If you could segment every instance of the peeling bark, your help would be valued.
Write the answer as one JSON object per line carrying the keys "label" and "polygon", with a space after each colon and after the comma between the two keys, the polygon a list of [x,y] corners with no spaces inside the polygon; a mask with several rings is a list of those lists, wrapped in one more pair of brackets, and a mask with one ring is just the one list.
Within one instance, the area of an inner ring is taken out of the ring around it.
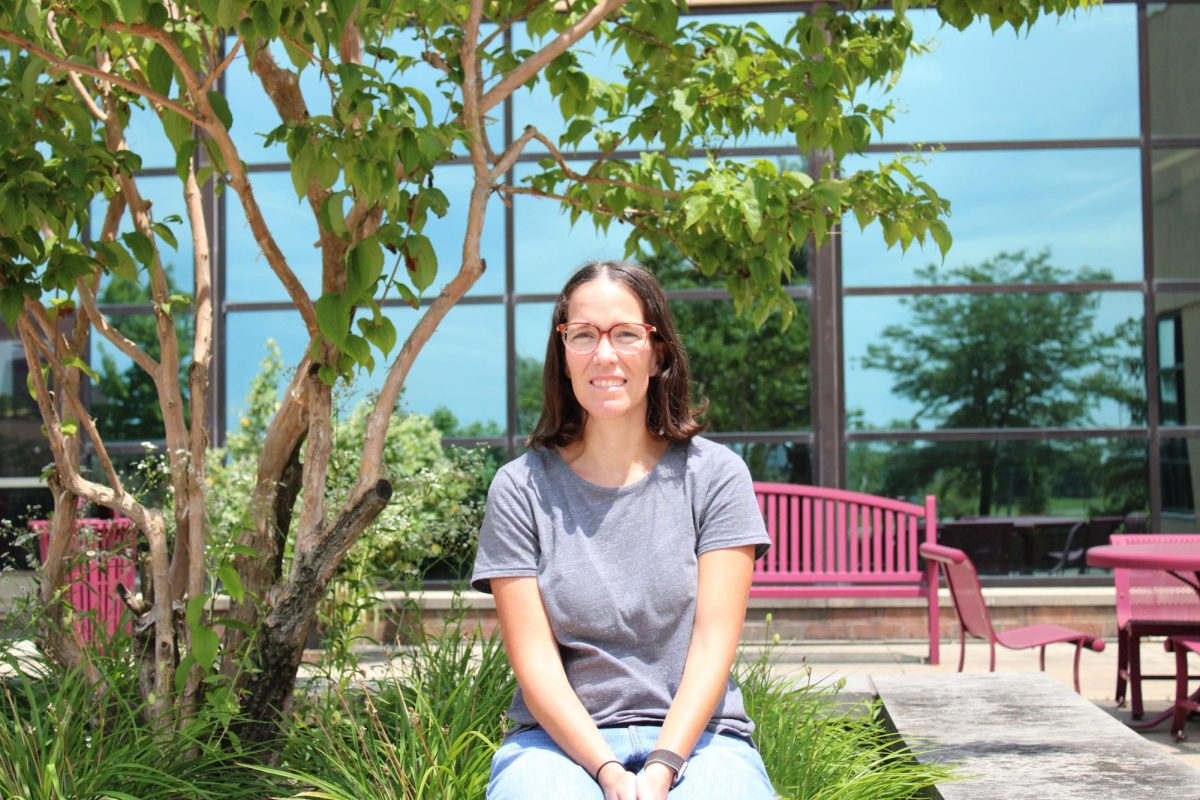
{"label": "peeling bark", "polygon": [[351,499],[345,511],[310,550],[296,555],[291,576],[276,597],[271,611],[260,626],[254,660],[255,667],[246,684],[242,708],[248,720],[239,731],[240,736],[254,742],[271,741],[278,735],[280,722],[290,711],[307,631],[326,586],[350,547],[361,533],[385,507],[392,494],[391,484],[381,480],[368,491]]}

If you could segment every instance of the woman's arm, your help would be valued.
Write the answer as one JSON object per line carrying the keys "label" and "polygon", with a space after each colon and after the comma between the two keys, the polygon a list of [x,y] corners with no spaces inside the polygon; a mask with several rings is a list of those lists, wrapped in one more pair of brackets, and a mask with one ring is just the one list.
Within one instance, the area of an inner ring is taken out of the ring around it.
{"label": "woman's arm", "polygon": [[[710,721],[716,705],[724,695],[743,626],[753,570],[754,545],[710,550],[699,557],[698,589],[695,620],[682,679],[657,740],[656,747],[689,757],[700,735]],[[658,762],[646,766],[639,780],[638,800],[665,797],[674,776],[670,769]]]}
{"label": "woman's arm", "polygon": [[[604,740],[591,717],[568,682],[536,581],[533,577],[491,578],[491,583],[505,647],[526,704],[533,716],[564,752],[592,776],[603,763],[614,759],[613,751]],[[635,800],[636,777],[618,764],[609,764],[600,772],[599,780],[607,800]]]}

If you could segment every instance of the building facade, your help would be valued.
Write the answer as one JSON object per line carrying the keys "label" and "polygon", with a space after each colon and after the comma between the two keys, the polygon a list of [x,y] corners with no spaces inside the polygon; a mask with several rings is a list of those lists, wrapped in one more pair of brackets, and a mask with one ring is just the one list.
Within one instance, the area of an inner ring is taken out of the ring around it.
{"label": "building facade", "polygon": [[[825,246],[799,255],[792,294],[801,313],[786,332],[773,320],[761,331],[735,319],[725,290],[696,277],[669,254],[646,255],[667,286],[710,413],[711,435],[743,454],[757,479],[809,482],[895,496],[938,495],[943,517],[1147,515],[1151,530],[1196,530],[1200,447],[1200,58],[1200,2],[1111,2],[1061,20],[1044,18],[1028,32],[942,29],[931,12],[911,11],[917,40],[930,44],[886,95],[874,88],[862,101],[895,103],[895,121],[866,154],[841,165],[846,172],[918,146],[926,158],[916,169],[951,202],[954,246],[944,262],[933,248],[887,249],[877,225],[863,230],[850,218]],[[605,235],[569,221],[550,201],[518,195],[509,206],[494,197],[483,237],[487,272],[426,346],[407,383],[405,407],[427,415],[440,410],[448,441],[516,455],[537,412],[540,373],[551,305],[568,275],[584,261],[622,256],[621,230]],[[212,412],[222,434],[239,426],[245,395],[272,338],[291,364],[307,345],[297,315],[258,253],[239,206],[230,195],[207,193],[219,318]],[[255,190],[293,268],[311,290],[320,284],[315,226],[307,209],[297,203],[282,146],[264,147],[258,134],[279,124],[250,71],[235,64],[222,81]],[[0,330],[0,516],[22,524],[32,506],[50,502],[40,474],[50,458],[28,397],[19,343]],[[131,366],[103,342],[94,342],[92,362],[106,379],[93,389],[93,411],[131,460],[156,431],[142,394],[122,380]],[[171,148],[155,120],[144,114],[132,127],[132,144],[144,154],[140,186],[159,216],[183,211]],[[447,264],[461,244],[468,164],[441,167],[435,181],[451,200],[451,213],[426,229]],[[552,138],[558,134],[552,101],[542,87],[519,93],[504,109],[496,145],[532,123]],[[781,37],[803,4],[697,6],[695,13],[724,21],[753,20]],[[820,167],[821,154],[798,152],[793,142],[754,139],[728,143],[724,156]],[[110,284],[103,297],[113,318],[133,328],[150,318],[146,300]],[[621,63],[598,51],[584,57],[586,68],[618,81]],[[182,236],[173,271],[182,290],[189,288],[190,251]],[[387,308],[402,338],[417,315],[397,302]],[[516,183],[541,156],[533,145],[511,175]],[[525,32],[513,29],[513,47],[528,45]],[[1044,574],[1040,560],[1023,568]]]}

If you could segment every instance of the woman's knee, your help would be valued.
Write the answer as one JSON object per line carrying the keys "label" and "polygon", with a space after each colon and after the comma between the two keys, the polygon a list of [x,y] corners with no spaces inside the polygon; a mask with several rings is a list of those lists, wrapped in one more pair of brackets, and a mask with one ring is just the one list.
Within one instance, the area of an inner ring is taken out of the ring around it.
{"label": "woman's knee", "polygon": [[704,733],[690,759],[684,778],[670,794],[671,800],[700,800],[704,798],[720,797],[724,800],[771,800],[776,796],[758,750],[745,740],[732,736]]}
{"label": "woman's knee", "polygon": [[530,730],[508,737],[494,755],[487,794],[488,800],[516,800],[524,798],[553,797],[565,800],[602,800],[603,794],[598,785],[585,770],[564,754],[547,734],[539,730]]}

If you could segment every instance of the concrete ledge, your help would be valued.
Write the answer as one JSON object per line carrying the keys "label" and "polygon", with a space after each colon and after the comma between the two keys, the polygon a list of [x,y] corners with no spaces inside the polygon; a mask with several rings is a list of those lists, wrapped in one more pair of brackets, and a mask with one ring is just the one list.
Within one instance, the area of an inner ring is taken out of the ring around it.
{"label": "concrete ledge", "polygon": [[1044,673],[992,673],[980,674],[877,675],[872,679],[890,719],[910,747],[928,745],[936,749],[920,756],[921,760],[957,763],[963,780],[937,786],[942,800],[1044,800],[1136,800],[1140,798],[1200,798],[1200,773],[1155,747],[1114,718]]}

